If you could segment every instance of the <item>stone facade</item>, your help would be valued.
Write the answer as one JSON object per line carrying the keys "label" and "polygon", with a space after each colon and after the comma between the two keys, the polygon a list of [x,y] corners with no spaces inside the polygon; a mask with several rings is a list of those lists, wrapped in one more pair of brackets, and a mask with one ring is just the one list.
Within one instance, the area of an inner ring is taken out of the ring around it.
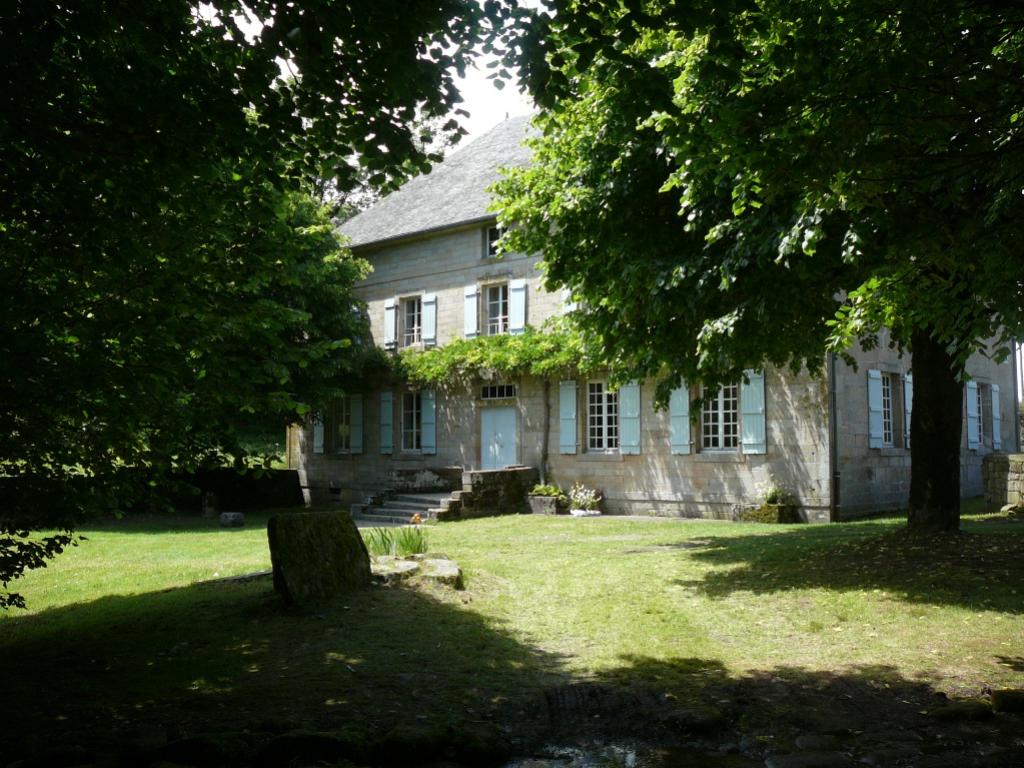
{"label": "stone facade", "polygon": [[[433,418],[432,441],[414,450],[403,450],[403,403],[406,390],[361,391],[358,382],[350,387],[359,403],[362,439],[355,451],[337,449],[311,426],[289,430],[288,464],[298,470],[308,498],[349,504],[386,489],[440,490],[454,487],[462,472],[497,466],[520,465],[541,470],[547,481],[566,489],[576,482],[601,490],[605,512],[730,519],[738,508],[759,505],[767,484],[774,482],[797,496],[805,520],[822,521],[905,506],[909,490],[910,451],[907,446],[905,394],[911,392],[909,360],[890,348],[884,333],[877,348],[851,351],[856,367],[823,358],[818,369],[798,374],[768,369],[749,400],[758,404],[748,428],[743,396],[735,396],[726,412],[754,442],[718,449],[706,440],[701,415],[689,422],[670,411],[654,408],[654,382],[642,382],[620,393],[619,409],[628,398],[630,443],[600,451],[588,448],[589,386],[602,383],[599,376],[566,384],[529,378],[477,383],[424,392]],[[455,154],[427,176],[418,178],[341,228],[374,269],[355,291],[367,305],[374,342],[386,348],[445,344],[473,332],[487,333],[488,298],[507,289],[510,332],[520,323],[536,327],[566,309],[562,295],[544,291],[538,257],[511,253],[499,259],[489,255],[488,237],[496,221],[487,211],[486,187],[509,158],[526,160],[516,148],[525,124],[511,123]],[[982,436],[977,446],[964,439],[962,488],[968,496],[982,493],[981,461],[992,450],[1017,450],[1013,367],[976,355],[969,362],[973,402],[982,404],[971,428]],[[407,334],[406,309],[421,306],[422,337]],[[689,423],[689,441],[685,452],[678,444],[683,423]],[[618,431],[626,418],[618,411],[609,420]],[[560,418],[569,398],[575,418]],[[964,424],[969,418],[965,391]]]}
{"label": "stone facade", "polygon": [[[911,457],[907,433],[907,414],[903,400],[908,374],[912,374],[910,357],[890,347],[887,335],[883,332],[876,347],[870,350],[856,348],[850,351],[857,368],[837,359],[835,380],[837,469],[839,476],[839,499],[841,519],[887,510],[905,509],[909,498]],[[1004,451],[1016,450],[1016,405],[1014,375],[1011,363],[998,363],[977,353],[968,360],[967,370],[975,384],[981,387],[985,398],[979,418],[982,428],[981,439],[977,446],[968,446],[967,388],[965,384],[962,402],[961,490],[965,499],[983,494],[982,463],[985,456],[997,450],[995,443]],[[894,410],[892,445],[871,448],[870,439],[868,389],[871,369],[891,376],[894,398],[898,401]],[[999,409],[998,419],[992,417],[992,385],[998,389]],[[992,426],[998,423],[999,439],[995,441]]]}

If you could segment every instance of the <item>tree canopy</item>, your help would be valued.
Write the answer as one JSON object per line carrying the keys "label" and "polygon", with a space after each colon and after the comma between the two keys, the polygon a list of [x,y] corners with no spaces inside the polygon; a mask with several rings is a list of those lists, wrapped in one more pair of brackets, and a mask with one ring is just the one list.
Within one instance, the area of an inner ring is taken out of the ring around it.
{"label": "tree canopy", "polygon": [[969,1],[952,3],[747,0],[727,2],[555,1],[534,19],[530,47],[518,58],[534,96],[543,107],[533,167],[512,171],[499,188],[510,249],[543,251],[551,284],[568,286],[584,303],[581,321],[607,353],[607,361],[618,378],[658,376],[663,397],[682,377],[712,385],[739,378],[744,369],[768,363],[820,370],[825,350],[841,352],[855,342],[872,343],[883,326],[928,374],[915,377],[911,522],[927,528],[957,528],[959,507],[960,385],[966,359],[977,350],[1005,356],[1010,337],[1022,328],[1021,209],[1024,13],[1018,6]]}
{"label": "tree canopy", "polygon": [[[472,48],[506,23],[507,8],[465,0],[383,0],[374,3],[338,4],[325,0],[126,3],[115,0],[62,3],[15,0],[0,7],[0,275],[3,285],[0,387],[0,584],[66,547],[83,514],[133,504],[163,471],[184,469],[237,450],[231,422],[243,413],[274,414],[283,426],[318,409],[358,364],[367,325],[349,291],[366,266],[343,251],[327,216],[309,197],[316,180],[327,174],[341,192],[357,184],[387,188],[434,160],[420,132],[458,106],[455,75],[465,70]],[[456,121],[446,118],[439,130],[448,141],[462,133]],[[247,34],[238,21],[243,14],[262,22]],[[18,602],[17,595],[0,595],[0,606]]]}

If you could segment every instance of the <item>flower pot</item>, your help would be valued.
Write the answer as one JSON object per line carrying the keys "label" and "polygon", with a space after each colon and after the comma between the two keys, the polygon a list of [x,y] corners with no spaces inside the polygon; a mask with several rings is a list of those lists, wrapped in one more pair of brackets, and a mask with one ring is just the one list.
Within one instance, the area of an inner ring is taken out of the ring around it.
{"label": "flower pot", "polygon": [[553,515],[558,514],[559,510],[559,501],[558,497],[552,496],[546,496],[528,495],[528,501],[532,514]]}

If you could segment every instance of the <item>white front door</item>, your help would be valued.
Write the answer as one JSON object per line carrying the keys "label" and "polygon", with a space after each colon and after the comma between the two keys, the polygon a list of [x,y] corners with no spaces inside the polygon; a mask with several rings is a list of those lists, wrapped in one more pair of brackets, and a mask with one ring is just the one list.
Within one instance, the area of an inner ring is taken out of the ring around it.
{"label": "white front door", "polygon": [[486,408],[481,411],[481,469],[500,469],[517,463],[517,424],[516,409],[511,407],[504,408]]}

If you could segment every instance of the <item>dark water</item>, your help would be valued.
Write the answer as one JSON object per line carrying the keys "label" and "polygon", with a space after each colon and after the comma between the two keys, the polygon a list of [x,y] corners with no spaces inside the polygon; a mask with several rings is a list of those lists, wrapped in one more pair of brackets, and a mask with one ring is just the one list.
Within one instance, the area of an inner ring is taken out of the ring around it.
{"label": "dark water", "polygon": [[608,745],[586,749],[570,748],[551,748],[544,750],[544,757],[518,758],[506,764],[505,768],[698,768],[709,764],[700,753],[688,750],[662,749],[640,745]]}

